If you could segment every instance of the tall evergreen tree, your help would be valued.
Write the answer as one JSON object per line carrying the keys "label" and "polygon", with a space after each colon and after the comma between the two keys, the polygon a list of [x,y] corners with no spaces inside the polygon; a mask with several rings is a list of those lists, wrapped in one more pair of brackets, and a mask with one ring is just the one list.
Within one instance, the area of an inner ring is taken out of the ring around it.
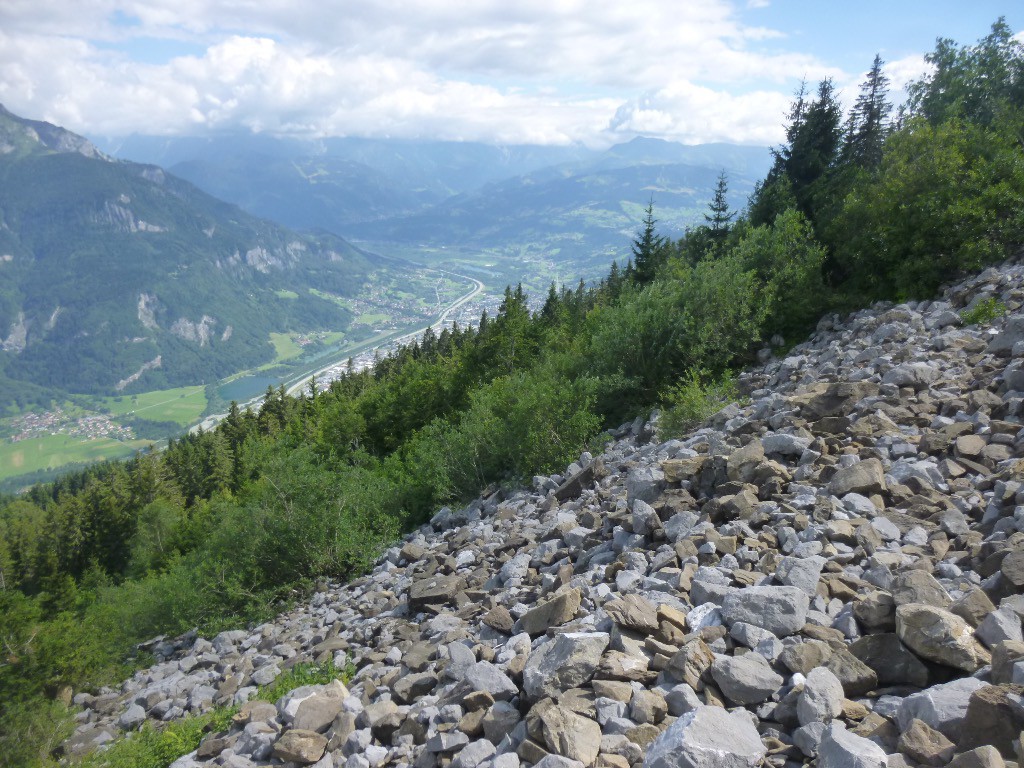
{"label": "tall evergreen tree", "polygon": [[791,143],[788,155],[785,159],[785,167],[798,208],[811,222],[816,220],[816,208],[814,199],[818,184],[835,164],[842,144],[842,132],[841,127],[842,111],[830,78],[820,81],[815,100],[802,112],[800,124]]}
{"label": "tall evergreen tree", "polygon": [[844,161],[865,169],[875,169],[880,165],[884,140],[889,130],[889,116],[893,107],[887,98],[889,81],[882,69],[883,61],[877,53],[865,80],[860,87],[860,93],[851,112],[843,153]]}
{"label": "tall evergreen tree", "polygon": [[653,281],[659,267],[667,258],[666,239],[656,233],[656,220],[653,215],[653,196],[645,210],[642,230],[633,241],[631,245],[633,269],[632,273],[634,281],[640,284],[645,284]]}
{"label": "tall evergreen tree", "polygon": [[718,178],[714,195],[709,205],[709,212],[703,215],[708,224],[712,238],[717,242],[722,242],[729,233],[731,222],[736,214],[730,211],[727,199],[728,187],[727,175],[723,168]]}

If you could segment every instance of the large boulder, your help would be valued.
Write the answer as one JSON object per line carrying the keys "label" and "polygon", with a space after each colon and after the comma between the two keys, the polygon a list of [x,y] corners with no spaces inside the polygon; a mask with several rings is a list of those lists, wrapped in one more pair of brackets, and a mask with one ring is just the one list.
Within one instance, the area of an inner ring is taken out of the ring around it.
{"label": "large boulder", "polygon": [[990,661],[989,653],[975,640],[972,628],[963,619],[948,611],[933,606],[920,603],[909,603],[898,607],[896,613],[896,631],[900,640],[921,658],[971,673]]}
{"label": "large boulder", "polygon": [[643,764],[644,768],[753,768],[761,763],[767,752],[754,725],[745,712],[730,712],[715,706],[702,706],[681,716],[649,745]]}
{"label": "large boulder", "polygon": [[809,603],[809,595],[800,588],[791,586],[761,586],[743,589],[726,596],[723,601],[721,612],[726,625],[731,627],[734,623],[743,622],[765,629],[780,638],[794,634],[802,629],[805,624]]}
{"label": "large boulder", "polygon": [[557,698],[562,691],[581,686],[592,678],[610,641],[610,636],[606,633],[591,632],[587,633],[567,633],[558,635],[531,652],[523,673],[524,688],[528,696],[535,701],[545,697]]}
{"label": "large boulder", "polygon": [[850,493],[868,495],[883,492],[886,488],[884,470],[880,461],[873,458],[860,461],[848,467],[840,468],[831,479],[828,486],[829,493],[840,497]]}

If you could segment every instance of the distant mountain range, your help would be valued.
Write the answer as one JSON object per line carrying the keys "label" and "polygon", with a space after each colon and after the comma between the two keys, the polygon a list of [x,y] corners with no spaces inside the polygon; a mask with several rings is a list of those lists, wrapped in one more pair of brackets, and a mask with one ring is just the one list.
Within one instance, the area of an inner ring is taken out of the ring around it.
{"label": "distant mountain range", "polygon": [[318,328],[344,329],[351,317],[335,303],[309,293],[311,287],[339,295],[354,295],[374,265],[367,255],[336,235],[304,235],[256,217],[217,199],[156,166],[116,160],[85,139],[54,125],[20,118],[0,106],[0,389],[13,393],[36,387],[81,393],[118,393],[209,381],[273,358],[269,332]]}
{"label": "distant mountain range", "polygon": [[141,137],[105,141],[102,147],[118,156],[161,164],[210,193],[236,203],[248,211],[299,228],[328,230],[357,241],[514,250],[530,243],[584,272],[604,273],[611,258],[626,247],[651,199],[663,233],[679,237],[687,226],[700,222],[721,171],[727,172],[732,206],[743,208],[755,182],[766,174],[772,157],[766,148],[723,144],[690,146],[642,137],[601,152],[580,147],[500,147],[471,143],[341,138],[307,142],[262,136],[234,136],[204,139]]}

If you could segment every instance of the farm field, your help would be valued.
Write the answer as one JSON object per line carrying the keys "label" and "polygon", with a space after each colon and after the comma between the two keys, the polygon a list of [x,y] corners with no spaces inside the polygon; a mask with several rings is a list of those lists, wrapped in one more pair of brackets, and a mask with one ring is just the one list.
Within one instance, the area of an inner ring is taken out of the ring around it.
{"label": "farm field", "polygon": [[56,469],[69,464],[88,463],[127,456],[152,444],[151,440],[134,440],[122,441],[110,438],[84,438],[59,434],[32,438],[13,443],[6,441],[0,442],[0,481],[39,471]]}

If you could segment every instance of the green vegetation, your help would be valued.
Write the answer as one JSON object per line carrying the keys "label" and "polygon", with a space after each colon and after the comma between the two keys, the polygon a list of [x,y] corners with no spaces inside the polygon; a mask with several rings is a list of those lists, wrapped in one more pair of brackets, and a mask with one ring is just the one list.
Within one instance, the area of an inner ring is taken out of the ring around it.
{"label": "green vegetation", "polygon": [[173,422],[182,427],[186,427],[198,421],[208,405],[204,386],[190,386],[166,390],[160,390],[103,399],[100,407],[113,416],[135,415],[150,421],[163,422]]}
{"label": "green vegetation", "polygon": [[[171,723],[160,730],[148,724],[139,732],[117,742],[108,750],[91,755],[75,764],[83,768],[166,768],[178,758],[195,750],[207,734],[225,731],[230,726],[232,718],[241,707],[217,707],[204,715],[188,717]],[[296,666],[282,674],[271,684],[260,689],[254,699],[274,702],[289,691],[304,685],[323,685],[337,679],[347,682],[351,677],[351,670],[339,670],[332,664],[307,664]]]}
{"label": "green vegetation", "polygon": [[676,242],[657,233],[652,206],[624,267],[614,263],[604,279],[592,286],[550,287],[541,310],[531,313],[523,287],[507,288],[498,312],[482,315],[477,328],[444,329],[383,359],[372,371],[354,372],[296,399],[270,387],[258,412],[232,411],[218,429],[173,440],[165,452],[93,467],[0,505],[0,631],[7,658],[0,670],[0,765],[33,765],[52,738],[57,706],[50,698],[60,687],[95,688],[122,675],[133,645],[154,635],[198,627],[205,632],[270,616],[321,578],[344,578],[362,571],[402,529],[424,522],[443,503],[463,503],[485,488],[562,468],[607,429],[663,403],[667,430],[683,429],[733,395],[727,373],[749,362],[766,340],[781,346],[807,333],[823,310],[839,310],[879,299],[931,295],[941,280],[998,260],[1024,241],[1024,151],[1016,137],[1024,123],[1024,51],[1000,21],[986,40],[962,49],[940,40],[936,72],[915,86],[908,114],[898,126],[890,125],[880,62],[876,61],[853,115],[844,128],[829,82],[820,84],[813,99],[799,93],[775,165],[741,216],[715,201],[705,222]]}
{"label": "green vegetation", "polygon": [[88,463],[130,455],[151,445],[151,440],[137,440],[123,441],[105,437],[87,438],[58,434],[26,439],[18,442],[0,441],[0,480],[24,475],[42,470],[55,469],[66,465]]}
{"label": "green vegetation", "polygon": [[977,302],[973,307],[966,309],[960,313],[963,322],[968,325],[989,325],[1006,313],[1007,307],[1000,301],[993,297],[990,297]]}
{"label": "green vegetation", "polygon": [[678,382],[670,387],[663,396],[664,409],[661,414],[658,424],[659,434],[666,439],[681,436],[703,422],[729,404],[739,399],[739,391],[734,379],[726,372],[715,378],[709,380],[698,371],[691,371]]}
{"label": "green vegetation", "polygon": [[303,353],[303,349],[295,341],[292,334],[284,333],[277,333],[271,332],[270,338],[275,354],[274,363],[277,363],[292,359],[299,356]]}

